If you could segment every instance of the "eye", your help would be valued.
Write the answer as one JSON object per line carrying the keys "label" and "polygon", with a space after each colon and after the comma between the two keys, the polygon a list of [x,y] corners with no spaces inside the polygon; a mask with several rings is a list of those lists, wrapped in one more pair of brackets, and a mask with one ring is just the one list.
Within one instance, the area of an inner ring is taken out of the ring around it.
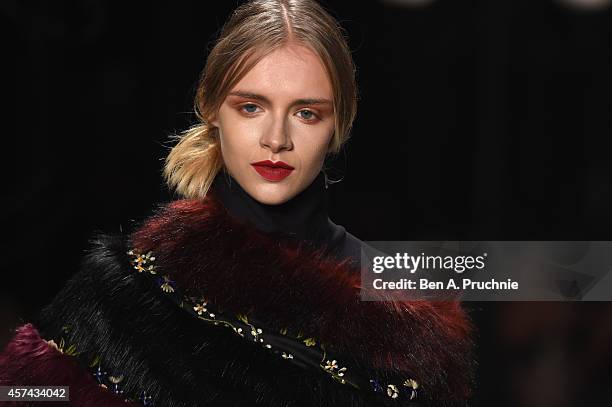
{"label": "eye", "polygon": [[301,119],[303,119],[307,121],[311,121],[314,119],[316,119],[316,116],[314,112],[310,110],[300,110],[297,114],[299,115]]}
{"label": "eye", "polygon": [[242,105],[241,108],[245,113],[252,114],[257,113],[258,106],[252,103],[249,103]]}

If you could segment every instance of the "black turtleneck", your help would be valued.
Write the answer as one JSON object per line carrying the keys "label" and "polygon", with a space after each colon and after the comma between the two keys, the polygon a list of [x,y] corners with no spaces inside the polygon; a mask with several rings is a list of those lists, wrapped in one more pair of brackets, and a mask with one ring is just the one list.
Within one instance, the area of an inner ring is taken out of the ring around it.
{"label": "black turtleneck", "polygon": [[308,242],[318,248],[325,247],[327,253],[332,254],[341,259],[349,257],[358,262],[360,257],[360,241],[345,230],[345,228],[332,222],[328,215],[328,200],[325,174],[321,171],[311,184],[301,192],[287,202],[277,205],[269,205],[261,203],[249,195],[228,172],[222,169],[215,178],[211,187],[211,192],[225,207],[232,216],[242,222],[250,223],[263,233],[280,233],[290,238]]}

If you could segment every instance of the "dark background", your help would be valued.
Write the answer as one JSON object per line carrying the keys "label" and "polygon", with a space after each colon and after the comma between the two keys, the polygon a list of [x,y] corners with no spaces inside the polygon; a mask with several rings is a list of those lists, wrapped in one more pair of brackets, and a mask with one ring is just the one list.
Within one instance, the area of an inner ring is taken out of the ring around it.
{"label": "dark background", "polygon": [[[612,12],[608,1],[599,0],[604,6],[584,9],[553,0],[411,1],[421,6],[402,7],[376,1],[325,1],[347,30],[357,67],[361,102],[351,141],[335,162],[332,177],[344,179],[333,187],[333,219],[363,240],[612,240],[612,168],[608,138],[612,133]],[[0,2],[1,62],[3,73],[0,83],[5,104],[2,115],[4,194],[3,227],[6,237],[0,296],[0,345],[9,340],[9,328],[30,319],[56,293],[75,270],[94,230],[118,232],[150,214],[156,203],[173,199],[162,182],[161,167],[169,146],[168,135],[183,130],[195,119],[191,112],[194,89],[210,43],[236,1],[151,2],[112,2],[107,0],[43,1]],[[612,367],[612,303],[468,303],[478,330],[478,387],[472,405],[553,406],[612,405],[612,380],[607,371]]]}

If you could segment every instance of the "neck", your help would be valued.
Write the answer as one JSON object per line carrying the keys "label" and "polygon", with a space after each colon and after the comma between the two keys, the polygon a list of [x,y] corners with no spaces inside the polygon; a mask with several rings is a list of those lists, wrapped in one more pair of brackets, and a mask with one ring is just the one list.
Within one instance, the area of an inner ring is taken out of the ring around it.
{"label": "neck", "polygon": [[294,239],[311,242],[317,245],[335,245],[341,236],[336,226],[329,220],[325,175],[321,171],[307,188],[285,203],[274,205],[263,204],[250,196],[230,174],[223,170],[217,174],[211,188],[212,194],[224,205],[230,215],[242,222],[250,223],[261,232],[267,233],[282,234]]}

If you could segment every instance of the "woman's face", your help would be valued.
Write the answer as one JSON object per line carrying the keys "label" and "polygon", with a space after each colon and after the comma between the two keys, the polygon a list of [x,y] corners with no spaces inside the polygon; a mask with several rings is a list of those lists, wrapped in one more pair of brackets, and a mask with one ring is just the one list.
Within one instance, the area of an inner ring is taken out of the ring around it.
{"label": "woman's face", "polygon": [[[221,151],[226,168],[248,194],[261,203],[275,205],[288,201],[309,186],[321,169],[334,131],[335,122],[332,86],[320,58],[309,48],[300,45],[290,44],[273,51],[257,63],[228,94],[217,115],[210,123],[219,129]],[[269,163],[284,163],[286,168],[272,168]]]}

